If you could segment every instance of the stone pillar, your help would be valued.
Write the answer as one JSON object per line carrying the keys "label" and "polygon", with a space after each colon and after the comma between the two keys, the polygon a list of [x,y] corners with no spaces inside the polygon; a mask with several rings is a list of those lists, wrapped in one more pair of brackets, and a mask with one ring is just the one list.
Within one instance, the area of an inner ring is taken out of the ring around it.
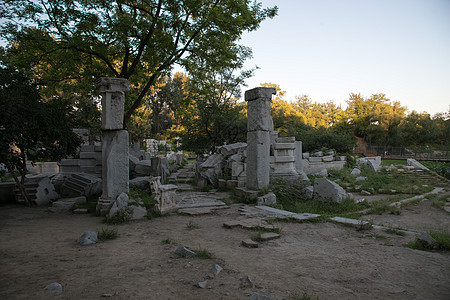
{"label": "stone pillar", "polygon": [[128,79],[103,77],[96,80],[96,85],[100,91],[102,107],[102,195],[99,199],[97,205],[97,211],[103,214],[108,213],[111,207],[121,193],[129,193],[129,153],[128,144],[129,140],[128,133],[123,127],[125,92],[129,90],[129,83]]}
{"label": "stone pillar", "polygon": [[258,87],[245,92],[245,99],[248,103],[247,114],[247,156],[246,185],[247,189],[254,190],[259,190],[269,185],[270,177],[270,151],[271,133],[273,126],[271,115],[271,103],[272,95],[276,94],[275,88]]}

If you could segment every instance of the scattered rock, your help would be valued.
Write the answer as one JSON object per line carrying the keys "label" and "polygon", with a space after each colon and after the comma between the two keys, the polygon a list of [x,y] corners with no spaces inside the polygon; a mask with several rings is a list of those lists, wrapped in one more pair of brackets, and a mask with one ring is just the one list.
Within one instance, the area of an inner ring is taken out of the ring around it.
{"label": "scattered rock", "polygon": [[258,197],[257,200],[257,205],[275,205],[276,203],[276,196],[273,192],[269,192],[269,193],[263,196]]}
{"label": "scattered rock", "polygon": [[312,173],[312,175],[317,176],[329,177],[328,176],[328,174],[327,169],[324,168],[322,169]]}
{"label": "scattered rock", "polygon": [[360,169],[356,168],[354,168],[351,173],[351,174],[357,176],[358,174],[359,176],[361,172]]}
{"label": "scattered rock", "polygon": [[358,176],[360,177],[356,177],[355,180],[355,181],[359,182],[360,181],[364,181],[368,180],[368,177]]}
{"label": "scattered rock", "polygon": [[214,264],[213,269],[213,273],[216,277],[223,269],[220,265],[216,264]]}
{"label": "scattered rock", "polygon": [[129,206],[128,208],[131,212],[131,219],[134,220],[144,219],[147,215],[147,210],[145,207],[141,206],[136,206],[132,205],[134,206]]}
{"label": "scattered rock", "polygon": [[51,207],[48,208],[49,211],[56,213],[66,213],[70,212],[75,205],[75,202],[71,201],[56,201],[54,202],[53,202]]}
{"label": "scattered rock", "polygon": [[371,193],[365,190],[362,190],[360,193],[363,195],[371,195]]}
{"label": "scattered rock", "polygon": [[258,248],[258,243],[250,239],[247,239],[242,241],[242,245],[248,248]]}
{"label": "scattered rock", "polygon": [[255,282],[254,284],[255,277],[251,275],[248,275],[247,278],[247,280],[250,284],[252,288],[255,288]]}
{"label": "scattered rock", "polygon": [[313,197],[314,189],[312,185],[310,186],[308,186],[302,189],[302,193],[305,199],[307,200],[311,200]]}
{"label": "scattered rock", "polygon": [[98,241],[97,233],[90,231],[86,231],[77,239],[77,243],[83,246],[85,246],[97,243]]}
{"label": "scattered rock", "polygon": [[185,247],[181,246],[175,250],[175,254],[180,255],[180,256],[188,258],[193,257],[197,254],[196,253]]}
{"label": "scattered rock", "polygon": [[86,214],[88,213],[88,209],[83,209],[79,208],[81,209],[76,209],[72,212],[75,214]]}
{"label": "scattered rock", "polygon": [[417,161],[418,160],[412,159],[407,159],[407,165],[410,166],[414,167],[416,169],[424,170],[429,171],[429,169]]}
{"label": "scattered rock", "polygon": [[57,282],[54,282],[50,284],[45,287],[45,290],[51,291],[57,293],[61,293],[63,292],[62,285]]}
{"label": "scattered rock", "polygon": [[138,177],[130,180],[129,182],[129,186],[132,187],[142,190],[147,190],[150,188],[149,181],[152,177],[153,176],[146,176],[142,177]]}
{"label": "scattered rock", "polygon": [[202,288],[202,289],[206,288],[206,287],[208,280],[204,280],[206,281],[199,282],[197,283],[197,287]]}
{"label": "scattered rock", "polygon": [[223,227],[230,229],[236,227],[241,226],[241,222],[238,220],[232,220],[228,221],[227,220],[224,224],[223,222]]}
{"label": "scattered rock", "polygon": [[437,243],[435,239],[432,236],[425,232],[423,232],[417,237],[417,241],[421,243],[424,247],[428,249],[432,249],[437,248]]}

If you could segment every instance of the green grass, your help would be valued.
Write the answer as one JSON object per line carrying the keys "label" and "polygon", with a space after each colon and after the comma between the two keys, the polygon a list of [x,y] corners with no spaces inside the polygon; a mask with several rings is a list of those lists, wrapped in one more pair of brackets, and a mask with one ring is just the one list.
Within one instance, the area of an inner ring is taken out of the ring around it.
{"label": "green grass", "polygon": [[118,233],[117,229],[113,228],[112,229],[108,228],[102,228],[102,230],[97,233],[99,242],[100,241],[103,241],[116,239],[118,237]]}
{"label": "green grass", "polygon": [[199,225],[191,220],[186,224],[186,228],[189,230],[192,230],[200,228]]}
{"label": "green grass", "polygon": [[437,244],[436,249],[431,249],[422,243],[416,238],[415,241],[410,242],[405,246],[413,249],[427,251],[434,250],[449,251],[450,249],[450,234],[448,230],[446,229],[442,229],[444,230],[433,230],[428,232],[430,236],[434,238],[435,239]]}
{"label": "green grass", "polygon": [[129,223],[131,220],[131,215],[129,211],[124,209],[117,211],[115,214],[109,217],[105,217],[104,222],[105,223],[109,225],[119,225]]}
{"label": "green grass", "polygon": [[97,215],[96,208],[98,201],[98,200],[101,195],[102,194],[94,194],[96,195],[92,195],[86,198],[86,203],[81,204],[77,204],[74,208],[75,209],[87,209],[89,213],[93,215]]}
{"label": "green grass", "polygon": [[407,160],[405,159],[406,160],[387,159],[382,159],[382,163],[381,164],[382,166],[399,165],[406,166],[407,164]]}
{"label": "green grass", "polygon": [[164,239],[166,240],[161,241],[162,244],[171,244],[172,242],[173,241],[169,238]]}
{"label": "green grass", "polygon": [[215,258],[214,254],[213,254],[206,249],[201,249],[197,250],[193,249],[195,250],[191,250],[196,253],[196,257],[203,259],[211,259]]}

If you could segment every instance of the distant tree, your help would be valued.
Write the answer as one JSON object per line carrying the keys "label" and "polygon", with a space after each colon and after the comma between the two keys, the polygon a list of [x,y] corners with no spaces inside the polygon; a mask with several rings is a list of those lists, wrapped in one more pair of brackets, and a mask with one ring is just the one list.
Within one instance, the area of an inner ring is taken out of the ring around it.
{"label": "distant tree", "polygon": [[245,0],[187,0],[183,1],[161,0],[138,1],[132,0],[63,0],[0,0],[0,17],[11,20],[2,24],[0,33],[4,40],[8,40],[8,54],[13,64],[31,72],[33,76],[39,78],[42,83],[41,88],[47,90],[44,94],[50,97],[61,89],[62,85],[73,86],[77,90],[93,91],[93,79],[103,76],[126,78],[130,80],[132,90],[126,97],[124,127],[138,107],[144,104],[148,93],[157,83],[159,78],[169,73],[174,64],[183,65],[188,72],[198,69],[194,63],[200,59],[216,67],[228,67],[244,53],[250,56],[250,49],[236,44],[243,32],[256,30],[264,19],[275,17],[278,7],[263,8],[260,2]]}
{"label": "distant tree", "polygon": [[[27,76],[2,62],[0,66],[0,163],[4,164],[12,175],[19,189],[30,206],[32,203],[24,187],[27,161],[33,162],[40,160],[53,159],[57,160],[75,154],[77,148],[80,144],[81,140],[72,130],[71,116],[73,112],[70,107],[65,106],[63,102],[44,102],[39,95],[38,88]],[[16,170],[20,173],[20,180],[16,173]]]}

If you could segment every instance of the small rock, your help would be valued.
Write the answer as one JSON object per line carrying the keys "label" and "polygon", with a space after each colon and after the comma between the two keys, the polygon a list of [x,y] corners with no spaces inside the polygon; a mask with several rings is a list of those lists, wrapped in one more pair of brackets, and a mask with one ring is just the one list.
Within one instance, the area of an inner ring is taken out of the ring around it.
{"label": "small rock", "polygon": [[197,283],[197,287],[202,288],[202,289],[206,287],[208,280],[204,280],[206,281],[199,282]]}
{"label": "small rock", "polygon": [[61,293],[63,292],[62,285],[57,282],[54,282],[50,284],[45,287],[45,290],[51,291],[57,293]]}
{"label": "small rock", "polygon": [[180,256],[188,258],[193,257],[197,254],[196,253],[192,251],[185,247],[181,246],[175,250],[175,254],[180,255]]}
{"label": "small rock", "polygon": [[223,223],[223,227],[231,229],[231,228],[240,226],[241,224],[242,223],[238,220],[231,220],[229,221],[225,221],[227,222]]}
{"label": "small rock", "polygon": [[145,270],[145,267],[143,266],[135,266],[130,270],[135,271],[136,271],[140,272]]}
{"label": "small rock", "polygon": [[86,231],[77,239],[77,243],[83,246],[85,246],[97,243],[98,241],[97,233],[90,231]]}
{"label": "small rock", "polygon": [[437,243],[435,239],[432,236],[425,232],[423,232],[417,237],[417,241],[421,243],[425,248],[429,249],[433,249],[437,247]]}
{"label": "small rock", "polygon": [[102,297],[111,297],[114,295],[110,294],[102,294],[101,298]]}
{"label": "small rock", "polygon": [[248,275],[247,278],[248,282],[251,284],[252,288],[255,288],[255,282],[254,284],[255,277],[251,275]]}
{"label": "small rock", "polygon": [[262,233],[261,235],[261,239],[262,241],[266,241],[275,239],[280,238],[280,235],[276,233],[270,232],[265,232],[267,233]]}
{"label": "small rock", "polygon": [[216,264],[214,264],[213,269],[213,273],[216,277],[223,269],[220,265]]}
{"label": "small rock", "polygon": [[371,193],[365,190],[361,190],[360,194],[361,193],[363,195],[371,195]]}
{"label": "small rock", "polygon": [[257,243],[250,239],[247,239],[242,241],[242,245],[249,248],[258,248],[258,243]]}
{"label": "small rock", "polygon": [[75,214],[86,214],[88,213],[88,209],[83,209],[79,208],[81,209],[76,209],[72,212]]}
{"label": "small rock", "polygon": [[351,173],[351,174],[357,176],[358,174],[359,176],[361,172],[360,169],[356,168],[354,168]]}
{"label": "small rock", "polygon": [[357,182],[362,181],[367,181],[368,179],[368,177],[359,176],[355,178],[356,183]]}

